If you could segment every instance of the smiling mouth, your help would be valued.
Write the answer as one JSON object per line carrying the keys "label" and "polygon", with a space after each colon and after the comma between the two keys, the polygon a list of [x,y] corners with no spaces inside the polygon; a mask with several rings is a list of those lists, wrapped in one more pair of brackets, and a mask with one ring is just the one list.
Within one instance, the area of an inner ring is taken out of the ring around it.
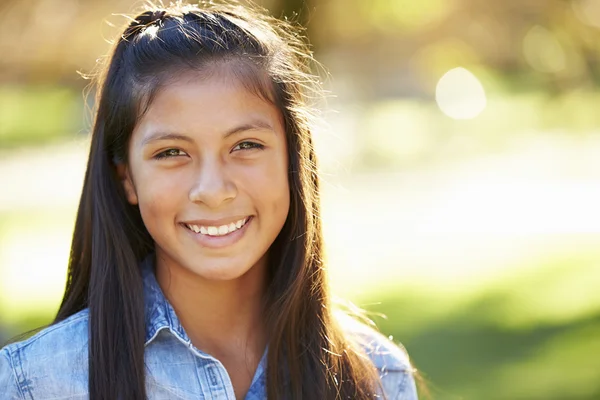
{"label": "smiling mouth", "polygon": [[251,217],[246,217],[244,218],[226,225],[216,226],[204,226],[192,224],[182,223],[186,228],[195,233],[204,235],[217,237],[221,236],[225,236],[234,232],[242,228],[250,221]]}

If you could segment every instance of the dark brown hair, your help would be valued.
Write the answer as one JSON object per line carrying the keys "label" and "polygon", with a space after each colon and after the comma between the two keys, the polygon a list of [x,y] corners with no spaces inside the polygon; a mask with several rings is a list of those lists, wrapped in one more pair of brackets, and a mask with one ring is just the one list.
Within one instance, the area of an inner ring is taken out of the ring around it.
{"label": "dark brown hair", "polygon": [[106,66],[97,82],[97,103],[88,164],[72,242],[66,291],[54,324],[85,308],[89,308],[89,390],[91,399],[145,399],[143,290],[139,262],[153,250],[154,244],[142,221],[138,207],[128,204],[116,172],[115,163],[127,161],[127,147],[136,122],[145,111],[159,89],[187,70],[210,74],[213,67],[226,63],[247,88],[275,105],[284,117],[289,162],[290,210],[283,228],[270,249],[267,297],[269,348],[267,363],[267,393],[269,399],[372,399],[378,387],[376,370],[366,357],[360,356],[334,319],[324,269],[317,168],[310,130],[310,99],[318,88],[318,79],[310,73],[311,54],[295,27],[265,15],[262,10],[246,5],[216,5],[211,2],[197,6],[178,5],[163,9],[146,10],[133,19],[116,42]]}

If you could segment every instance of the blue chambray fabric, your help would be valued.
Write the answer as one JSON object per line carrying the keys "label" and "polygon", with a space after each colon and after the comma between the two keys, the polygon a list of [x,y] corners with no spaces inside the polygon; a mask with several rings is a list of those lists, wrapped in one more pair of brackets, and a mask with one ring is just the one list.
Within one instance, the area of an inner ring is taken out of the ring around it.
{"label": "blue chambray fabric", "polygon": [[[145,344],[146,383],[149,400],[184,399],[195,399],[235,400],[234,390],[226,370],[220,361],[196,348],[191,342],[170,305],[164,296],[154,276],[151,256],[142,265],[144,283],[146,331]],[[52,400],[65,399],[88,399],[88,310],[85,309],[21,342],[11,344],[0,350],[0,400],[34,399]],[[380,372],[383,394],[388,400],[416,400],[417,396],[412,370],[406,353],[379,334],[363,325],[348,319],[344,326],[350,336],[363,348]],[[265,350],[244,400],[266,400],[266,354]]]}

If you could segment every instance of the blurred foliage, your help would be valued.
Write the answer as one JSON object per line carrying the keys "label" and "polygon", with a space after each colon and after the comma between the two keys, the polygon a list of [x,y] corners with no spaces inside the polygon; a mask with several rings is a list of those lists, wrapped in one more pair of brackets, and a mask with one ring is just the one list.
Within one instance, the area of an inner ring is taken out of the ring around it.
{"label": "blurred foliage", "polygon": [[81,129],[84,116],[82,102],[76,92],[68,88],[56,86],[39,86],[35,87],[29,86],[6,85],[0,87],[0,148],[7,149],[25,145],[40,145],[61,139],[70,138]]}
{"label": "blurred foliage", "polygon": [[[390,93],[397,95],[428,95],[440,75],[451,68],[458,66],[487,69],[501,76],[504,88],[511,91],[539,90],[551,94],[566,93],[574,87],[594,87],[599,81],[598,61],[600,44],[597,39],[600,23],[600,3],[596,0],[525,0],[513,0],[498,2],[479,0],[427,1],[417,2],[405,0],[379,0],[367,2],[356,0],[327,0],[316,6],[314,35],[336,49],[336,59],[330,59],[337,66],[344,62],[344,70],[364,81],[361,89],[378,93]],[[417,79],[412,84],[403,81],[402,74]],[[394,81],[399,79],[402,83],[394,85]]]}
{"label": "blurred foliage", "polygon": [[[343,63],[347,73],[364,72],[355,76],[367,84],[406,70],[420,78],[421,93],[427,92],[427,81],[460,64],[468,68],[483,66],[501,74],[514,90],[538,89],[556,93],[564,92],[575,86],[594,86],[600,78],[598,66],[600,43],[597,39],[600,23],[600,2],[596,0],[512,0],[497,2],[478,0],[430,0],[418,2],[407,0],[375,0],[367,2],[360,0],[264,0],[259,2],[277,15],[286,17],[308,26],[311,40],[319,45],[320,54],[335,52],[335,64]],[[76,70],[91,72],[98,56],[107,52],[110,41],[127,20],[121,14],[130,13],[136,3],[126,0],[112,0],[83,2],[74,0],[5,0],[0,3],[0,51],[11,56],[0,59],[0,81],[17,80],[28,82],[78,81]]]}

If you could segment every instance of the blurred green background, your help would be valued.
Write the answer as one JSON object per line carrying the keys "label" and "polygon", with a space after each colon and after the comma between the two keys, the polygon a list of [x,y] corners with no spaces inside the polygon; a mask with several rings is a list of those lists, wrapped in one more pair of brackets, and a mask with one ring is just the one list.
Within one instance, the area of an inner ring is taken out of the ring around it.
{"label": "blurred green background", "polygon": [[[323,115],[324,124],[315,132],[323,172],[324,222],[332,284],[337,294],[370,311],[383,332],[406,347],[435,399],[527,399],[584,400],[600,399],[600,114],[600,0],[368,0],[266,0],[258,2],[276,14],[305,24],[317,58],[330,71],[322,78],[332,94]],[[72,228],[85,165],[92,102],[82,94],[88,82],[78,72],[91,73],[126,17],[138,2],[119,0],[0,0],[0,158],[0,340],[51,321],[63,291]]]}

